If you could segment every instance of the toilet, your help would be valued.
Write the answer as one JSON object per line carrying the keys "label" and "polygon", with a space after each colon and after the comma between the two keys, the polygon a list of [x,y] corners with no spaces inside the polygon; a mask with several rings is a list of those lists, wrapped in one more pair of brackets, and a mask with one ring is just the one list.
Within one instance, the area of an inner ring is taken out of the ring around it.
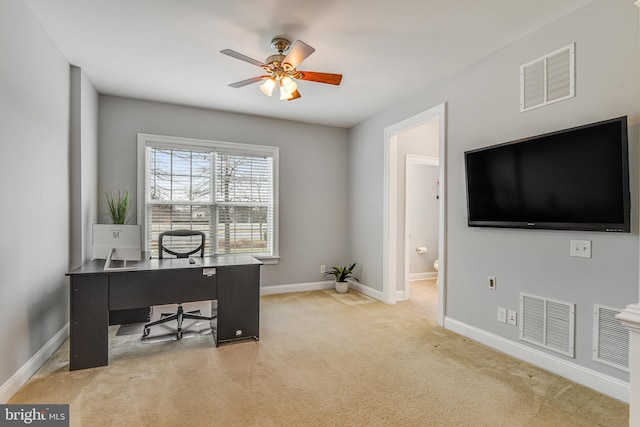
{"label": "toilet", "polygon": [[[436,271],[437,272],[438,272],[439,262],[439,261],[437,258],[434,262],[433,266]],[[438,285],[438,275],[436,275],[436,282]]]}

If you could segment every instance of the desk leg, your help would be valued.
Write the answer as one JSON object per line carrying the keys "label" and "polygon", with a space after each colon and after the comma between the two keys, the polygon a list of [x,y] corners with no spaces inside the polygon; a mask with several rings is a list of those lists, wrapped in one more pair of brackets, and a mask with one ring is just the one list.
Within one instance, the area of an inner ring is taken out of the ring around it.
{"label": "desk leg", "polygon": [[109,321],[108,300],[108,275],[94,275],[72,276],[70,290],[70,370],[74,370],[108,365],[108,325]]}
{"label": "desk leg", "polygon": [[260,265],[249,265],[247,266],[221,267],[217,268],[218,282],[218,316],[216,345],[222,342],[251,338],[259,339],[260,286]]}

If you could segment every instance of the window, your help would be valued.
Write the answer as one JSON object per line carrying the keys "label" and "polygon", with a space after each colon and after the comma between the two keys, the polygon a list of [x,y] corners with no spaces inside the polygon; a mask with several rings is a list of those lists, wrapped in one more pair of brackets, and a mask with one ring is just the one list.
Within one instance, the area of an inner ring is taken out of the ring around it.
{"label": "window", "polygon": [[144,229],[145,247],[154,257],[158,257],[158,235],[164,231],[179,229],[191,229],[205,232],[207,238],[205,255],[232,254],[251,254],[266,261],[277,260],[277,192],[278,148],[274,147],[139,134],[138,139],[138,194],[143,196],[138,198],[139,218]]}

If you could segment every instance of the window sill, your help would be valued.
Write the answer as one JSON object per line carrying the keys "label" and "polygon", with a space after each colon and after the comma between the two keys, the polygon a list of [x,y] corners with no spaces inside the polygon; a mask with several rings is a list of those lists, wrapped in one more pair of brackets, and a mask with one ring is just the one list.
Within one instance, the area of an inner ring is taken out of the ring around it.
{"label": "window sill", "polygon": [[260,261],[265,265],[267,265],[278,264],[279,262],[280,257],[278,256],[253,256]]}

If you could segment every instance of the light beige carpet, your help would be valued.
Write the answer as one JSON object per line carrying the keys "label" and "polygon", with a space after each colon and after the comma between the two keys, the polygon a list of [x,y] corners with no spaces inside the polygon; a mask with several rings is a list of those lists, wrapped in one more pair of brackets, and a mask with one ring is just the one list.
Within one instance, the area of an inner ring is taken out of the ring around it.
{"label": "light beige carpet", "polygon": [[176,342],[142,343],[137,335],[115,336],[118,327],[111,328],[110,366],[72,372],[68,372],[68,344],[64,345],[9,403],[70,403],[71,426],[492,426],[626,426],[628,422],[628,405],[551,374],[438,327],[419,303],[409,301],[388,306],[352,291],[346,296],[339,296],[329,290],[262,297],[261,310],[261,339],[213,347],[211,336],[196,336]]}

